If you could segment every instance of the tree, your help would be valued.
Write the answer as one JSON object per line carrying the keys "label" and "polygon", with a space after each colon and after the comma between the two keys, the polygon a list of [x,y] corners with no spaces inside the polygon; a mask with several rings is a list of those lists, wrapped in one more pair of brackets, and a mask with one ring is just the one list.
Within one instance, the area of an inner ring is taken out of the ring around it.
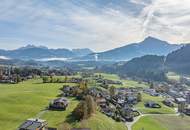
{"label": "tree", "polygon": [[142,95],[143,94],[139,93],[137,95],[137,101],[140,102],[142,101]]}
{"label": "tree", "polygon": [[68,78],[69,77],[65,76],[64,82],[67,83],[68,79]]}
{"label": "tree", "polygon": [[93,98],[93,97],[88,95],[88,97],[87,95],[85,99],[88,109],[88,113],[91,117],[91,113],[92,114],[96,112],[96,104]]}
{"label": "tree", "polygon": [[185,108],[185,103],[179,103],[178,106],[178,111],[179,113],[183,113]]}
{"label": "tree", "polygon": [[114,96],[116,94],[115,87],[113,86],[111,86],[109,90],[111,96]]}
{"label": "tree", "polygon": [[86,96],[84,101],[81,101],[74,110],[73,113],[74,117],[78,120],[82,120],[87,119],[94,113],[96,112],[96,104],[93,98],[91,97],[93,96]]}
{"label": "tree", "polygon": [[82,91],[83,90],[84,93],[88,88],[88,86],[87,81],[82,81],[79,83],[79,87]]}
{"label": "tree", "polygon": [[47,76],[43,76],[45,77],[42,77],[43,83],[48,83],[49,80]]}
{"label": "tree", "polygon": [[154,87],[154,85],[152,81],[150,84],[150,89],[153,89]]}
{"label": "tree", "polygon": [[53,76],[50,76],[50,83],[53,83]]}
{"label": "tree", "polygon": [[17,83],[21,82],[21,77],[18,75],[16,75],[15,80],[16,84]]}

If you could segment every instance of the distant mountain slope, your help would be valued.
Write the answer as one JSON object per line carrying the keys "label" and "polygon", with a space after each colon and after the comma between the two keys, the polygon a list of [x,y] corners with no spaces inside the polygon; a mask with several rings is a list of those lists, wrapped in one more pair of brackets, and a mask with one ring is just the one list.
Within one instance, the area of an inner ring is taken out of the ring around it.
{"label": "distant mountain slope", "polygon": [[144,79],[150,80],[154,80],[161,81],[165,79],[164,72],[164,56],[148,55],[144,56],[138,58],[135,58],[124,64],[120,66],[118,66],[117,73],[121,74],[119,75],[124,75],[134,77],[138,77]]}
{"label": "distant mountain slope", "polygon": [[175,51],[174,51],[167,56],[165,64],[168,68],[169,69],[173,71],[185,74],[190,74],[190,45],[188,44],[186,45]]}
{"label": "distant mountain slope", "polygon": [[[158,39],[152,37],[148,37],[143,41],[139,43],[135,43],[111,50],[105,52],[99,53],[97,53],[98,60],[115,60],[119,61],[126,60],[124,61],[129,60],[136,57],[140,57],[146,55],[166,55],[171,52],[180,48],[183,45],[171,44],[167,43],[169,42],[162,41]],[[82,59],[95,60],[95,54],[92,54],[85,57]]]}
{"label": "distant mountain slope", "polygon": [[87,49],[76,50],[72,51],[68,49],[48,49],[47,47],[41,46],[28,45],[24,47],[23,47],[13,50],[0,50],[0,56],[8,57],[14,59],[31,60],[41,59],[48,58],[71,58],[83,56],[86,54],[92,53],[91,52],[91,51]]}
{"label": "distant mountain slope", "polygon": [[82,48],[84,49],[72,49],[72,52],[76,55],[80,57],[80,56],[84,56],[88,55],[95,52],[93,52],[93,51],[87,48]]}

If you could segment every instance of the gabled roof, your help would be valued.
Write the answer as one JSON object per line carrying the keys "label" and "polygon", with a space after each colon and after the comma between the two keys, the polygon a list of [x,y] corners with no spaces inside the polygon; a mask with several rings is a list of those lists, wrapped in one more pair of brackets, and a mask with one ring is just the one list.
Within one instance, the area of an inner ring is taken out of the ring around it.
{"label": "gabled roof", "polygon": [[36,130],[38,128],[42,128],[46,126],[47,124],[48,123],[44,120],[36,119],[29,119],[25,121],[19,128],[19,130],[23,130],[21,129],[28,130]]}

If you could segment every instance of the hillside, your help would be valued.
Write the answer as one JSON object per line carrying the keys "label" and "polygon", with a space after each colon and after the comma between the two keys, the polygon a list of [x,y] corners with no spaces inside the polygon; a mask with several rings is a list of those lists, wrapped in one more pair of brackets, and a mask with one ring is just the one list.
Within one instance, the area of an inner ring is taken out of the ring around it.
{"label": "hillside", "polygon": [[124,64],[120,66],[118,66],[117,73],[121,74],[119,75],[124,75],[132,77],[136,77],[148,80],[156,80],[158,81],[165,80],[164,71],[164,65],[163,67],[164,60],[164,56],[148,55],[138,58],[135,58]]}
{"label": "hillside", "polygon": [[89,49],[75,49],[71,50],[62,48],[54,49],[48,49],[47,47],[41,46],[28,45],[24,47],[23,47],[13,50],[0,50],[0,56],[7,57],[13,59],[29,60],[44,59],[48,59],[46,60],[53,58],[66,58],[64,59],[78,57],[90,54],[93,52]]}
{"label": "hillside", "polygon": [[165,65],[167,66],[169,70],[174,71],[180,73],[186,74],[190,74],[190,58],[189,60],[190,56],[190,46],[189,44],[185,46],[184,46],[181,48],[171,53],[167,56]]}

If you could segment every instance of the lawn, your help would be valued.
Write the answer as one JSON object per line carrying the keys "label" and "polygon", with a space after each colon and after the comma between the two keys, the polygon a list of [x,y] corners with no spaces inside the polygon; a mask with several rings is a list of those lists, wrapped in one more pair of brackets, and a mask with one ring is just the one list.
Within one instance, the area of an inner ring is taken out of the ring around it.
{"label": "lawn", "polygon": [[[78,101],[73,98],[68,99],[70,102],[68,107],[66,111],[50,111],[46,110],[50,100],[55,99],[60,92],[59,89],[64,84],[58,83],[47,83],[43,84],[41,79],[36,79],[34,80],[29,80],[22,83],[16,84],[0,84],[0,90],[1,88],[0,95],[0,129],[5,130],[12,130],[17,129],[18,126],[24,121],[29,118],[41,118],[47,120],[49,128],[50,127],[57,127],[62,123],[67,121],[69,116],[78,103]],[[84,122],[75,122],[71,124],[72,126],[81,127],[85,124],[86,126],[91,128],[93,130],[114,130],[118,129],[123,130],[127,130],[127,129],[123,123],[117,123],[113,120],[102,114],[98,112],[96,114],[88,120]]]}
{"label": "lawn", "polygon": [[[161,97],[154,97],[144,93],[142,93],[142,102],[138,103],[135,107],[136,108],[142,113],[147,114],[174,114],[175,112],[175,110],[174,109],[167,106],[162,103],[163,100],[165,100]],[[161,106],[161,108],[148,108],[144,106],[144,103],[148,101],[150,101],[150,100],[160,104]]]}
{"label": "lawn", "polygon": [[76,128],[78,127],[83,128],[91,128],[91,130],[127,130],[127,128],[124,124],[124,123],[115,122],[113,119],[109,118],[101,113],[98,112],[89,119],[85,121],[75,124]]}
{"label": "lawn", "polygon": [[190,117],[187,117],[187,116],[183,118],[178,116],[171,116],[161,115],[158,115],[154,116],[146,116],[141,118],[138,122],[134,124],[133,129],[134,130],[142,130],[143,127],[144,129],[145,130],[190,130],[190,124],[189,126],[190,118]]}
{"label": "lawn", "polygon": [[[59,84],[41,84],[41,80],[31,80],[18,84],[0,84],[0,90],[1,88],[0,95],[0,124],[1,129],[11,130],[15,129],[25,120],[29,118],[33,118],[47,114],[45,110],[48,105],[50,100],[54,99],[59,93],[59,88],[63,85]],[[53,114],[48,116],[53,116],[55,117],[49,119],[47,115],[48,120],[47,121],[51,123],[49,124],[53,126],[57,125],[50,122],[54,122],[54,120],[58,120],[62,118],[57,114],[51,113]],[[62,113],[66,113],[64,112],[59,112]],[[64,120],[64,118],[61,119]]]}
{"label": "lawn", "polygon": [[138,122],[133,125],[132,130],[169,130],[166,128],[159,122],[152,117],[150,116],[144,116],[146,117],[142,117]]}
{"label": "lawn", "polygon": [[150,86],[146,83],[142,82],[141,83],[137,81],[126,79],[124,80],[119,78],[119,76],[115,74],[111,74],[101,73],[96,73],[97,75],[101,74],[105,79],[115,80],[120,81],[124,84],[122,85],[113,85],[116,87],[144,87],[142,88],[146,87]]}

